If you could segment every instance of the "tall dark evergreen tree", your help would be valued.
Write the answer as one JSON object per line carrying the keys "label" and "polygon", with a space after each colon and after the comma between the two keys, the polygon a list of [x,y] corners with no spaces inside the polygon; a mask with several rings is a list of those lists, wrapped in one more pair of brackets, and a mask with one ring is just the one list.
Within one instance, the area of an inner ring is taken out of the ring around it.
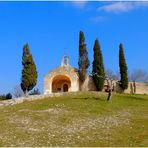
{"label": "tall dark evergreen tree", "polygon": [[22,74],[21,83],[21,87],[25,94],[26,96],[28,93],[28,91],[32,90],[37,83],[37,78],[38,76],[35,63],[34,62],[33,58],[30,52],[29,46],[30,45],[26,44],[23,49],[22,63],[23,67]]}
{"label": "tall dark evergreen tree", "polygon": [[95,84],[98,91],[102,91],[104,85],[105,73],[103,61],[103,58],[100,45],[98,39],[95,40],[93,51],[94,49],[94,54],[93,69],[92,71],[93,75],[93,80]]}
{"label": "tall dark evergreen tree", "polygon": [[127,68],[128,70],[125,58],[124,53],[123,45],[120,43],[119,48],[119,60],[120,74],[121,78],[120,83],[121,81],[121,87],[123,90],[123,91],[128,88],[128,75]]}
{"label": "tall dark evergreen tree", "polygon": [[85,41],[84,33],[81,31],[80,30],[79,37],[79,59],[78,63],[79,67],[79,77],[81,82],[84,82],[87,70],[90,64],[88,57],[88,54]]}

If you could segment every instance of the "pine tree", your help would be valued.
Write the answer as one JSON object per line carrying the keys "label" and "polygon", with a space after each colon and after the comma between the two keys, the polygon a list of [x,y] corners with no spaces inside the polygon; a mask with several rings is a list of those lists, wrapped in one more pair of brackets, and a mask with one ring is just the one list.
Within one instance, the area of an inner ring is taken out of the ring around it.
{"label": "pine tree", "polygon": [[120,74],[121,78],[120,83],[121,83],[121,87],[123,91],[128,88],[128,77],[127,66],[124,54],[124,51],[123,46],[120,42],[119,49],[119,60]]}
{"label": "pine tree", "polygon": [[102,91],[104,85],[105,73],[104,69],[103,58],[100,45],[98,39],[95,40],[93,51],[94,49],[94,54],[93,69],[92,71],[93,75],[93,80],[98,91]]}
{"label": "pine tree", "polygon": [[79,77],[81,82],[84,82],[87,70],[90,64],[89,62],[87,48],[86,47],[84,34],[81,30],[79,36],[79,59],[78,63],[79,67]]}
{"label": "pine tree", "polygon": [[21,83],[21,87],[26,96],[28,93],[28,91],[32,90],[37,83],[37,78],[38,76],[35,63],[34,62],[33,58],[30,52],[29,46],[30,45],[26,44],[23,49],[22,63],[23,67],[22,74]]}

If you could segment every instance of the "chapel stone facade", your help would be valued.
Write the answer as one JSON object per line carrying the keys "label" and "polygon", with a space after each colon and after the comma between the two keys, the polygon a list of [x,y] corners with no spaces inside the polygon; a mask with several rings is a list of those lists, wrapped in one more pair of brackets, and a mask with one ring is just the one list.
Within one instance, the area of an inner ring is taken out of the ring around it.
{"label": "chapel stone facade", "polygon": [[49,94],[63,92],[75,92],[80,90],[80,89],[84,91],[95,90],[96,90],[92,79],[91,77],[87,75],[86,78],[85,82],[81,85],[79,80],[78,69],[74,68],[70,65],[70,60],[68,56],[64,55],[61,62],[61,66],[58,67],[51,71],[47,74],[44,77],[44,94]]}
{"label": "chapel stone facade", "polygon": [[44,81],[44,94],[48,94],[62,92],[72,92],[79,91],[79,81],[78,72],[76,68],[71,67],[69,57],[65,55],[65,57],[64,55],[61,62],[61,66],[58,67],[51,71],[46,75],[45,74]]}

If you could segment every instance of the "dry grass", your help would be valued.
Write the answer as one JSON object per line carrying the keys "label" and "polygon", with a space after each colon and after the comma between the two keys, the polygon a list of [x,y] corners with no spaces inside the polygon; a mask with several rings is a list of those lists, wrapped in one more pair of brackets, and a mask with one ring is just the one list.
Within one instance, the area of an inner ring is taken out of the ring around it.
{"label": "dry grass", "polygon": [[112,102],[106,102],[106,94],[102,93],[98,94],[93,92],[84,92],[82,93],[67,94],[63,96],[55,98],[47,98],[47,99],[31,101],[32,102],[27,101],[23,103],[3,108],[0,109],[1,112],[0,117],[0,146],[65,146],[131,146],[148,146],[148,102],[148,96],[142,95],[120,95],[114,94]]}

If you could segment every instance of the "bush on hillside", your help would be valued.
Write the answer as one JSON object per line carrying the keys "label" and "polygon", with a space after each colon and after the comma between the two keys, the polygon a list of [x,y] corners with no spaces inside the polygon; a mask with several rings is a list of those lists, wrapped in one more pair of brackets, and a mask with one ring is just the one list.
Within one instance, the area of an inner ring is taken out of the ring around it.
{"label": "bush on hillside", "polygon": [[6,100],[11,99],[12,99],[12,97],[11,93],[7,93],[9,94],[6,94]]}
{"label": "bush on hillside", "polygon": [[6,96],[4,95],[0,95],[0,100],[5,100],[6,98]]}
{"label": "bush on hillside", "polygon": [[33,89],[35,90],[31,91],[29,95],[40,95],[41,94],[39,90],[40,89]]}
{"label": "bush on hillside", "polygon": [[5,95],[0,95],[0,100],[7,100],[12,99],[12,97],[11,93],[9,93]]}

